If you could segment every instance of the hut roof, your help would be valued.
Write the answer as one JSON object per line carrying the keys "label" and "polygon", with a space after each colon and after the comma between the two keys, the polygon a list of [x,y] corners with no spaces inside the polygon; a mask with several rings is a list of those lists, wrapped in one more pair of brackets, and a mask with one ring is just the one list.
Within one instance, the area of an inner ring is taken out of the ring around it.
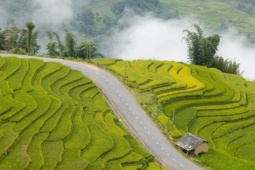
{"label": "hut roof", "polygon": [[209,143],[207,141],[194,135],[190,133],[188,133],[184,136],[178,141],[176,143],[178,146],[186,150],[186,151],[190,151],[194,149],[199,145],[204,142],[205,142]]}

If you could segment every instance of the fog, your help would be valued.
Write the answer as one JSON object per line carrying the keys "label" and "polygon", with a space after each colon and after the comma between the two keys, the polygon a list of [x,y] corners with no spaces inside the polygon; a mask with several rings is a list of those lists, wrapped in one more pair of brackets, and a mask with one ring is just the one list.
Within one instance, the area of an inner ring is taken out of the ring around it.
{"label": "fog", "polygon": [[227,30],[229,31],[221,35],[221,40],[220,44],[218,48],[219,49],[217,54],[224,57],[237,62],[238,63],[240,63],[240,70],[243,71],[243,77],[248,78],[246,79],[251,79],[255,80],[255,45],[250,43],[248,39],[243,35],[239,33],[233,28],[229,30]]}
{"label": "fog", "polygon": [[[100,44],[101,52],[108,57],[122,58],[127,60],[140,59],[147,59],[168,60],[188,62],[187,45],[184,39],[185,35],[183,32],[184,29],[193,30],[192,24],[196,23],[199,24],[204,31],[205,36],[207,36],[215,33],[208,29],[196,19],[187,18],[167,20],[157,18],[150,14],[142,17],[138,16],[125,17],[120,20],[118,29],[114,29],[112,34],[103,38],[103,40]],[[221,36],[221,40],[217,54],[230,60],[234,60],[241,64],[240,70],[244,71],[242,75],[246,78],[251,79],[255,79],[255,72],[253,66],[255,62],[255,49],[244,36],[240,34],[232,28],[224,33],[219,33]]]}
{"label": "fog", "polygon": [[47,25],[58,26],[64,23],[66,23],[67,24],[73,16],[72,1],[73,0],[33,0],[33,4],[36,6],[36,10],[34,12],[32,19],[34,22],[40,25],[45,24]]}

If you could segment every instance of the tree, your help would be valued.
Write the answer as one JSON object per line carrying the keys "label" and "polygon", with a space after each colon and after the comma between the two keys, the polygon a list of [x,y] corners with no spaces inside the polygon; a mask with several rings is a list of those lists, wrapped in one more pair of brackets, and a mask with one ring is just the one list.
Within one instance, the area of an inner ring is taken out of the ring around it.
{"label": "tree", "polygon": [[226,60],[222,57],[216,56],[215,55],[218,49],[217,47],[218,47],[220,40],[220,36],[216,34],[213,35],[208,37],[204,37],[202,29],[197,25],[195,24],[193,25],[196,31],[194,32],[187,30],[183,30],[183,32],[187,33],[185,39],[187,43],[189,60],[192,64],[195,64],[209,67],[213,67],[227,73],[237,74],[241,74],[239,68],[240,68],[240,64],[232,61]]}
{"label": "tree", "polygon": [[4,48],[4,50],[10,51],[12,49],[17,47],[17,42],[18,36],[20,32],[20,30],[16,25],[15,21],[14,20],[10,20],[9,22],[8,20],[7,27],[3,30],[2,34],[4,41],[2,45]]}
{"label": "tree", "polygon": [[41,46],[37,44],[37,40],[39,33],[40,32],[36,31],[34,32],[33,32],[31,40],[32,42],[32,46],[33,54],[35,54],[40,50]]}
{"label": "tree", "polygon": [[234,74],[242,74],[242,72],[240,70],[240,64],[234,61],[229,61],[228,59],[224,59],[224,58],[220,56],[215,56],[217,57],[214,57],[212,61],[208,67],[211,67],[216,68],[222,71],[222,72]]}
{"label": "tree", "polygon": [[4,44],[5,40],[4,35],[2,29],[0,29],[0,50],[4,50]]}
{"label": "tree", "polygon": [[220,36],[218,35],[217,34],[209,37],[204,37],[202,29],[196,24],[193,25],[196,31],[197,32],[193,32],[188,30],[183,30],[183,32],[187,33],[187,36],[185,37],[186,43],[187,41],[188,49],[189,61],[193,64],[195,64],[205,66],[209,64],[213,58],[218,49],[217,48],[219,44],[220,40]]}
{"label": "tree", "polygon": [[55,37],[57,41],[57,48],[60,56],[62,56],[63,55],[64,47],[63,43],[61,41],[59,36],[56,32],[52,32],[52,35],[55,36]]}
{"label": "tree", "polygon": [[85,59],[89,59],[94,58],[97,53],[96,54],[97,49],[96,45],[93,41],[89,40],[82,42],[80,46],[78,46],[76,50],[77,56]]}
{"label": "tree", "polygon": [[19,35],[17,41],[17,48],[20,48],[25,50],[26,52],[28,50],[27,47],[28,38],[27,35],[28,34],[26,29],[22,29],[19,33]]}
{"label": "tree", "polygon": [[33,29],[35,28],[35,24],[34,26],[33,22],[29,21],[30,22],[26,22],[26,25],[28,33],[28,45],[27,50],[28,48],[28,54],[33,55],[34,53],[33,45],[32,40]]}
{"label": "tree", "polygon": [[75,47],[76,43],[74,37],[74,35],[67,30],[64,31],[66,32],[65,39],[65,44],[64,51],[63,55],[66,56],[75,57]]}

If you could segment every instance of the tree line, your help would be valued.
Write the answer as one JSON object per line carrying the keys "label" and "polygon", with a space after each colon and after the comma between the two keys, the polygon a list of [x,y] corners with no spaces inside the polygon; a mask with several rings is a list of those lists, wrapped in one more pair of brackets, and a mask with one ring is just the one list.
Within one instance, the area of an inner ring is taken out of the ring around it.
{"label": "tree line", "polygon": [[83,41],[79,44],[77,45],[74,34],[70,32],[67,30],[65,30],[64,42],[62,42],[60,36],[55,32],[46,31],[49,41],[49,43],[47,45],[47,47],[48,55],[53,56],[72,57],[78,58],[89,59],[97,57],[105,57],[100,53],[98,52],[96,43],[93,40],[87,39]]}
{"label": "tree line", "polygon": [[226,73],[239,74],[241,74],[240,67],[240,63],[234,62],[236,61],[231,61],[220,56],[217,56],[216,53],[218,49],[218,46],[220,42],[220,37],[217,33],[211,36],[205,37],[203,33],[203,30],[196,24],[192,25],[194,26],[195,30],[194,32],[189,30],[184,30],[182,31],[186,33],[186,35],[185,39],[187,43],[188,49],[189,63],[203,66],[216,68]]}
{"label": "tree line", "polygon": [[26,27],[27,28],[18,28],[13,20],[10,20],[7,24],[6,28],[4,29],[0,29],[0,50],[2,51],[6,51],[11,53],[26,54],[33,55],[37,53],[41,47],[37,42],[38,34],[38,30],[34,30],[35,28],[35,24],[34,26],[33,22],[29,21],[25,23]]}
{"label": "tree line", "polygon": [[[13,20],[10,20],[5,29],[0,29],[0,51],[5,51],[9,53],[20,54],[34,55],[38,53],[41,48],[41,46],[37,43],[39,32],[38,30],[35,30],[35,26],[33,22],[29,21],[25,23],[26,28],[18,28]],[[104,56],[97,51],[97,46],[95,42],[89,39],[84,40],[79,44],[76,43],[75,37],[72,33],[65,29],[65,34],[63,43],[58,33],[54,32],[46,31],[46,34],[48,38],[48,42],[46,47],[47,55],[51,56],[72,57],[77,57],[85,59],[90,59],[96,57],[102,57]]]}

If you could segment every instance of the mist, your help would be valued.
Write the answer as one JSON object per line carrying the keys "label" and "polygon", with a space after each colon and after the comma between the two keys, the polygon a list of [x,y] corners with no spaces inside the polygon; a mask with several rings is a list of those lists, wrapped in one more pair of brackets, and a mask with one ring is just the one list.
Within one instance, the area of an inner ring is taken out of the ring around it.
{"label": "mist", "polygon": [[236,29],[233,28],[229,30],[221,35],[221,41],[219,45],[217,54],[226,58],[230,60],[235,61],[240,64],[240,70],[243,71],[243,77],[249,79],[255,80],[255,70],[254,66],[255,60],[255,45],[250,43],[250,41],[243,35],[239,33]]}
{"label": "mist", "polygon": [[[183,32],[184,29],[193,30],[192,24],[199,24],[204,32],[205,36],[213,34],[217,32],[213,32],[205,27],[201,22],[193,18],[188,18],[165,20],[155,17],[150,14],[143,16],[134,16],[122,18],[119,22],[119,27],[113,30],[112,34],[106,37],[104,37],[100,44],[100,51],[108,57],[121,58],[126,60],[143,59],[150,59],[163,60],[189,62],[188,61],[187,45],[184,39],[185,35]],[[231,29],[223,33],[217,33],[221,36],[221,40],[217,54],[225,58],[226,59],[233,60],[240,64],[240,70],[243,71],[243,77],[249,79],[255,79],[255,72],[253,67],[255,60],[255,46],[250,44],[248,39],[241,34],[237,33],[233,27]]]}
{"label": "mist", "polygon": [[34,0],[33,2],[36,7],[36,12],[35,10],[33,16],[32,20],[36,22],[39,25],[45,25],[43,24],[54,26],[59,26],[63,24],[64,23],[68,24],[68,20],[69,22],[73,16],[72,1],[73,0]]}

